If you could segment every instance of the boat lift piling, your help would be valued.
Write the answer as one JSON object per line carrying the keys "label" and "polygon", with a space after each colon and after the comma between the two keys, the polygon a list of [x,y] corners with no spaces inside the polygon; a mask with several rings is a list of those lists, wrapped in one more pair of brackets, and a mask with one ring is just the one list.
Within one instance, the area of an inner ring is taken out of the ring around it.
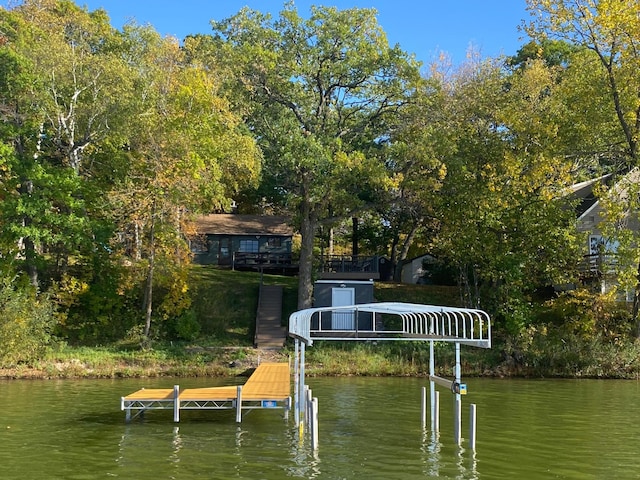
{"label": "boat lift piling", "polygon": [[[459,447],[462,443],[462,396],[468,392],[465,384],[461,383],[461,364],[460,343],[455,343],[455,355],[454,380],[450,380],[434,375],[435,367],[433,341],[430,341],[430,373],[428,377],[430,382],[431,400],[431,429],[433,433],[439,433],[439,410],[440,406],[439,397],[439,393],[435,388],[436,384],[444,387],[449,390],[454,394],[453,405],[453,416],[454,424],[453,426],[454,440]],[[476,404],[470,404],[469,431],[469,443],[471,450],[475,451],[476,437]],[[422,427],[426,428],[426,387],[423,387],[422,412]]]}
{"label": "boat lift piling", "polygon": [[[439,393],[435,387],[436,383],[449,389],[454,395],[454,438],[457,445],[461,446],[461,395],[466,394],[466,385],[461,383],[460,348],[462,344],[484,348],[491,348],[491,323],[488,314],[482,310],[391,302],[383,302],[333,307],[311,308],[294,312],[289,319],[289,335],[295,339],[295,416],[301,442],[304,436],[306,422],[312,437],[312,448],[316,450],[318,443],[317,401],[305,388],[305,346],[312,345],[314,338],[327,341],[428,341],[430,350],[429,365],[431,428],[434,433],[439,431]],[[453,381],[435,375],[434,341],[454,343],[456,360]],[[325,328],[322,315],[324,313],[348,313],[355,316],[353,328]],[[378,315],[386,316],[395,315],[401,318],[402,329],[386,329],[377,323]],[[472,404],[470,435],[471,450],[475,450],[476,431],[475,427],[476,411]],[[360,313],[371,314],[371,329],[363,328],[359,323]],[[422,390],[422,426],[426,427],[426,388]]]}

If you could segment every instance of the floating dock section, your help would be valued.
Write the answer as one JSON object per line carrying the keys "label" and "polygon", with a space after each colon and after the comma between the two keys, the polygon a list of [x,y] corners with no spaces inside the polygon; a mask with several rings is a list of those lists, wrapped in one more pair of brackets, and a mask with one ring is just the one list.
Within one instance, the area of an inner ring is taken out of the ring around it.
{"label": "floating dock section", "polygon": [[215,410],[234,409],[236,413],[236,421],[241,422],[243,410],[262,409],[284,409],[286,417],[291,406],[290,387],[291,383],[290,368],[289,363],[262,363],[256,369],[244,385],[185,389],[181,391],[177,384],[171,389],[141,389],[121,398],[121,410],[126,411],[126,420],[129,421],[149,410],[174,410],[174,422],[179,422],[181,410]]}

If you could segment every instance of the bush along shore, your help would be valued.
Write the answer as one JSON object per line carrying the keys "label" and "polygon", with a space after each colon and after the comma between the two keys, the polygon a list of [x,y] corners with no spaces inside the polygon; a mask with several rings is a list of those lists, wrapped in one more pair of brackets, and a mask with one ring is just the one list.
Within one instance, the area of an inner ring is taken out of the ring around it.
{"label": "bush along shore", "polygon": [[[110,347],[66,347],[51,348],[43,358],[36,362],[0,368],[0,379],[46,379],[180,377],[226,377],[244,375],[261,362],[268,361],[286,362],[293,357],[293,348],[290,344],[279,350],[262,350],[247,346],[229,347],[167,344],[145,349]],[[462,374],[467,377],[590,378],[640,379],[640,341],[631,341],[614,343],[590,341],[575,337],[540,343],[533,342],[525,347],[497,340],[489,350],[463,346],[461,361]],[[347,343],[317,342],[306,350],[306,375],[314,376],[427,376],[429,367],[429,346],[427,342]],[[451,344],[438,343],[435,352],[437,374],[452,377],[455,360],[454,348]]]}

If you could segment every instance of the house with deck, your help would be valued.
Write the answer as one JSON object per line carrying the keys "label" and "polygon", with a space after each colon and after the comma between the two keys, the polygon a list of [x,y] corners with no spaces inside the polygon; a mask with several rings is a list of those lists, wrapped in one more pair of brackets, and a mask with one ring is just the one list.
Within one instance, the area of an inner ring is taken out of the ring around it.
{"label": "house with deck", "polygon": [[294,232],[290,225],[288,217],[267,215],[221,214],[200,215],[195,220],[196,235],[190,239],[190,247],[195,263],[203,265],[214,265],[239,269],[265,270],[272,269],[280,271],[295,268],[292,259],[292,240]]}
{"label": "house with deck", "polygon": [[[602,224],[606,216],[605,207],[594,191],[600,186],[608,189],[608,194],[616,197],[619,202],[626,202],[626,198],[632,191],[636,191],[640,182],[640,170],[635,169],[622,176],[610,174],[577,184],[571,187],[573,197],[578,201],[576,206],[577,224],[577,230],[585,235],[584,260],[582,264],[581,271],[583,281],[597,286],[603,294],[616,284],[615,266],[618,261],[618,242],[614,239],[608,238],[603,231]],[[640,224],[637,212],[628,212],[620,228],[639,230]]]}

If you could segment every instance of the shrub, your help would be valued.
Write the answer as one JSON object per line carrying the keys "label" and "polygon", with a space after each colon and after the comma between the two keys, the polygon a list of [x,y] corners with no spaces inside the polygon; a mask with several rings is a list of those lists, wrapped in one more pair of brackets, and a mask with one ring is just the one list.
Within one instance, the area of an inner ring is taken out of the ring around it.
{"label": "shrub", "polygon": [[0,286],[0,363],[4,366],[13,366],[20,363],[32,362],[40,357],[51,340],[51,333],[54,323],[54,311],[53,304],[47,295],[36,295],[33,288],[22,286],[14,279],[2,279]]}

